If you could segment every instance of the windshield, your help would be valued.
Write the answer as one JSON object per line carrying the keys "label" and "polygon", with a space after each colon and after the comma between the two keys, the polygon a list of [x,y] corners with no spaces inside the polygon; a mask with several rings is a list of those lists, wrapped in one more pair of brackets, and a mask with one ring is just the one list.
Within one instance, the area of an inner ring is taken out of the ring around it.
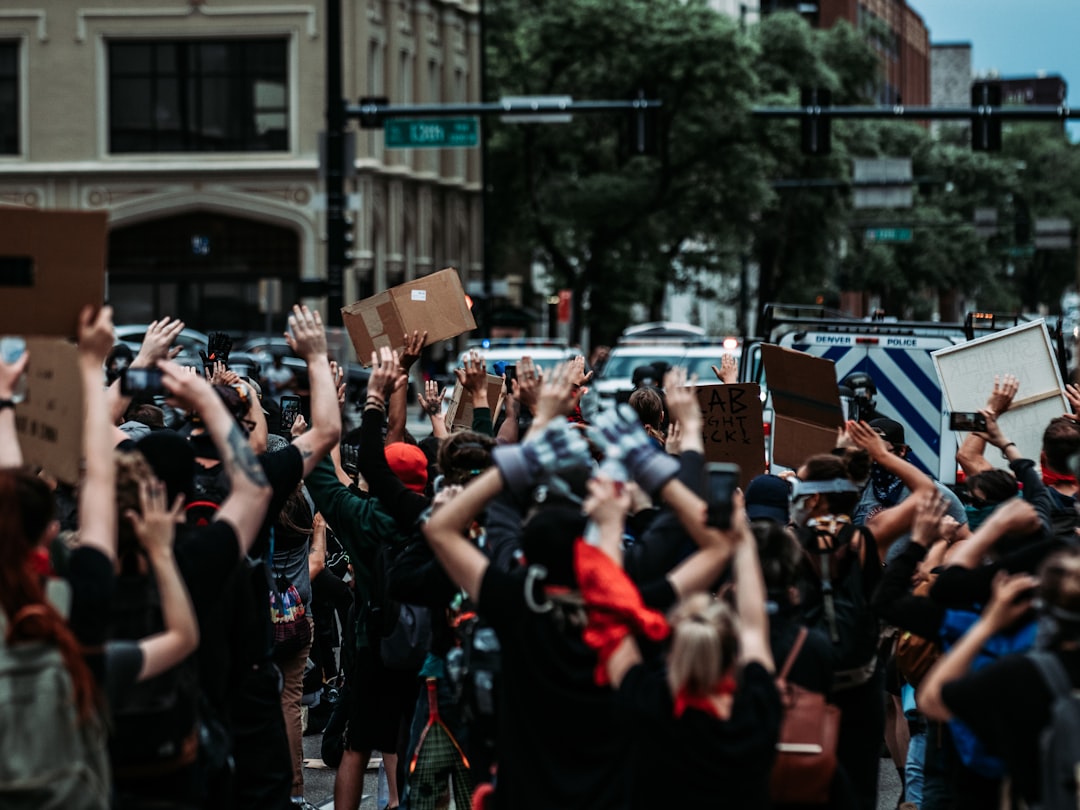
{"label": "windshield", "polygon": [[616,378],[631,378],[635,368],[659,362],[671,365],[679,362],[681,353],[678,349],[674,349],[668,354],[655,352],[626,354],[620,353],[611,355],[604,368],[603,378],[607,379]]}

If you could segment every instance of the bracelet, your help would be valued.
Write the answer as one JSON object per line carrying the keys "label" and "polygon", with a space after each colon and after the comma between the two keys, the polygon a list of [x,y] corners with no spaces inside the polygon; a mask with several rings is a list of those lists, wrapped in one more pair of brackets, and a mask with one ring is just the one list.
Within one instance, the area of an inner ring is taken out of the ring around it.
{"label": "bracelet", "polygon": [[1011,441],[1001,447],[1001,452],[1004,459],[1008,460],[1008,457],[1006,451],[1008,447],[1017,447],[1016,443]]}
{"label": "bracelet", "polygon": [[15,401],[12,399],[0,399],[0,410],[9,409],[15,410],[16,405]]}
{"label": "bracelet", "polygon": [[365,407],[372,407],[376,408],[380,410],[385,410],[385,402],[377,397],[369,396],[365,402]]}

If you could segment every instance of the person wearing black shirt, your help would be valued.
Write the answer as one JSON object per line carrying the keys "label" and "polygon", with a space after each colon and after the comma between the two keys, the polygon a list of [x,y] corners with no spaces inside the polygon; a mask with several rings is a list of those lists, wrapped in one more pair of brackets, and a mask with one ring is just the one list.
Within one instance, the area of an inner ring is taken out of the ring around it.
{"label": "person wearing black shirt", "polygon": [[970,665],[988,638],[1030,616],[1034,598],[1040,599],[1042,616],[1054,630],[1046,640],[1048,650],[1058,658],[1075,690],[1080,687],[1080,552],[1072,549],[1053,554],[1041,567],[1038,579],[1026,574],[1007,575],[1002,573],[995,578],[991,600],[978,620],[963,637],[925,676],[918,694],[919,708],[928,716],[943,722],[955,717],[967,724],[992,752],[1004,758],[1015,791],[1031,806],[1036,806],[1042,798],[1040,751],[1040,735],[1051,719],[1052,692],[1031,658],[1019,654],[1006,656],[975,672],[969,672]]}

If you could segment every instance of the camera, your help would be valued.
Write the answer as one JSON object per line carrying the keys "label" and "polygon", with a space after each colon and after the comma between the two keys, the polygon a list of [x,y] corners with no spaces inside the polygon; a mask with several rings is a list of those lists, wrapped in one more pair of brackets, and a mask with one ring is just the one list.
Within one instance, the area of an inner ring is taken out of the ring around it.
{"label": "camera", "polygon": [[707,493],[706,498],[708,504],[707,523],[716,528],[726,530],[731,528],[732,510],[732,499],[739,480],[740,469],[737,464],[713,462],[706,466]]}
{"label": "camera", "polygon": [[156,368],[129,368],[125,369],[121,377],[121,393],[127,397],[164,395],[166,392],[162,383],[163,374],[161,370]]}
{"label": "camera", "polygon": [[986,431],[987,425],[985,417],[982,413],[976,412],[952,412],[950,415],[950,429],[954,431],[979,432]]}

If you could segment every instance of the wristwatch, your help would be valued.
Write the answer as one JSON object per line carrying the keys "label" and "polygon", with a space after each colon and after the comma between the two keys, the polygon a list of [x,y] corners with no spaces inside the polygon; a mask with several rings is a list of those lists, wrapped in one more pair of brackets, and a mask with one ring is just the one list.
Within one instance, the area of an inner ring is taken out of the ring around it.
{"label": "wristwatch", "polygon": [[15,401],[12,399],[0,399],[0,411],[9,408],[14,409],[16,405]]}

